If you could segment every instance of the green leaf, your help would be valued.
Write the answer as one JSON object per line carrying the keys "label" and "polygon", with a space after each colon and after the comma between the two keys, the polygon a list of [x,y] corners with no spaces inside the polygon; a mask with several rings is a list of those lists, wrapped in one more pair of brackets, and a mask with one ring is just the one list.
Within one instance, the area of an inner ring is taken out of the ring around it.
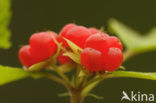
{"label": "green leaf", "polygon": [[65,40],[68,44],[75,54],[80,55],[80,52],[83,50],[75,44],[69,40],[65,38],[64,37]]}
{"label": "green leaf", "polygon": [[112,19],[109,21],[109,25],[110,31],[114,33],[119,36],[119,37],[125,45],[127,49],[128,49],[134,52],[135,53],[145,52],[147,51],[156,50],[156,28],[152,29],[149,33],[144,36],[141,36],[141,34],[134,30],[128,27],[122,23],[114,19]]}
{"label": "green leaf", "polygon": [[24,71],[23,69],[11,67],[5,66],[0,65],[0,85],[2,85],[18,80],[23,79],[27,77],[32,77],[36,79],[41,77],[42,75],[39,73],[35,73]]}
{"label": "green leaf", "polygon": [[62,55],[67,56],[70,58],[75,62],[79,64],[81,64],[80,57],[79,55],[75,54],[72,52],[67,52]]}
{"label": "green leaf", "polygon": [[120,77],[136,78],[144,79],[155,80],[156,80],[156,72],[150,73],[137,72],[129,71],[116,71],[112,72],[114,76],[112,76],[117,78]]}
{"label": "green leaf", "polygon": [[45,67],[46,67],[48,63],[46,62],[48,61],[42,61],[44,62],[40,62],[31,66],[32,67],[29,67],[28,71],[40,71],[41,70]]}
{"label": "green leaf", "polygon": [[68,44],[70,48],[71,48],[73,52],[67,51],[62,55],[67,56],[75,62],[79,64],[81,64],[80,57],[80,55],[83,49],[82,49],[78,46],[69,40],[65,38],[63,38]]}
{"label": "green leaf", "polygon": [[10,47],[11,45],[10,40],[9,42],[10,36],[10,29],[9,31],[8,27],[10,20],[11,15],[10,6],[10,0],[0,0],[0,48],[6,49]]}

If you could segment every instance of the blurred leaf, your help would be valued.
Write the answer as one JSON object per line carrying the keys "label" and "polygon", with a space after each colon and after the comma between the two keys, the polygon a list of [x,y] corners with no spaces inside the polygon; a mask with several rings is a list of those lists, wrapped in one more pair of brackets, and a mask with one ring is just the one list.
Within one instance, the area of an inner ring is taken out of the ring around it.
{"label": "blurred leaf", "polygon": [[74,70],[72,69],[76,66],[71,62],[68,62],[68,63],[58,66],[58,69],[63,72],[66,73],[66,72],[70,72],[72,70]]}
{"label": "blurred leaf", "polygon": [[80,68],[79,78],[80,77],[85,77],[91,75],[92,72],[89,71],[85,69]]}
{"label": "blurred leaf", "polygon": [[109,22],[109,27],[111,31],[112,32],[119,36],[119,37],[123,42],[126,45],[127,49],[128,49],[134,52],[135,53],[144,52],[152,50],[156,50],[156,28],[152,29],[149,33],[144,36],[141,36],[141,34],[133,30],[120,22],[114,19],[111,19]]}
{"label": "blurred leaf", "polygon": [[36,79],[41,77],[42,75],[39,73],[35,73],[24,71],[23,69],[11,67],[5,66],[0,65],[0,85],[4,85],[4,84],[12,82],[18,80],[23,79],[27,77],[32,77]]}
{"label": "blurred leaf", "polygon": [[36,64],[35,64],[28,68],[30,69],[27,70],[32,71],[39,71],[43,69],[44,69],[45,65],[46,67],[48,63],[47,61],[42,61],[44,62],[40,62]]}
{"label": "blurred leaf", "polygon": [[124,66],[120,66],[119,69],[123,70],[127,70],[126,69]]}
{"label": "blurred leaf", "polygon": [[65,40],[68,44],[75,54],[80,55],[80,52],[83,50],[75,44],[69,40],[65,38],[64,37]]}
{"label": "blurred leaf", "polygon": [[135,78],[146,79],[152,80],[156,80],[156,72],[150,73],[137,72],[129,71],[114,71],[113,73],[114,77],[118,77],[116,78],[121,77]]}
{"label": "blurred leaf", "polygon": [[10,6],[10,0],[0,0],[0,48],[2,48],[6,49],[10,47],[11,45],[10,40],[9,42],[10,36],[10,29],[9,31],[8,27],[10,20],[11,15]]}
{"label": "blurred leaf", "polygon": [[80,57],[79,55],[75,54],[72,52],[67,52],[62,55],[67,56],[75,62],[79,64],[81,64]]}

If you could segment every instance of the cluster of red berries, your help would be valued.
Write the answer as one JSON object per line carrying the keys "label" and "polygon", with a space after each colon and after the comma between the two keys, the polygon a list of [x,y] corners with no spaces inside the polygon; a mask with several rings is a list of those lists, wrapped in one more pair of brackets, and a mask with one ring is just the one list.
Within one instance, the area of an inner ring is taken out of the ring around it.
{"label": "cluster of red berries", "polygon": [[30,67],[32,65],[45,60],[52,56],[56,53],[58,47],[57,46],[53,38],[53,37],[57,39],[58,37],[58,35],[54,32],[48,31],[46,32],[34,33],[30,38],[29,43],[30,45],[23,46],[19,51],[19,59],[22,64],[27,67]]}
{"label": "cluster of red berries", "polygon": [[[123,56],[122,51],[123,47],[120,41],[117,37],[107,35],[107,34],[95,28],[88,28],[74,24],[68,24],[63,27],[63,28],[60,33],[60,35],[58,35],[54,32],[51,31],[36,33],[31,36],[29,42],[30,45],[23,46],[19,51],[19,58],[21,62],[24,66],[29,67],[32,65],[45,60],[53,56],[56,52],[58,47],[55,41],[54,42],[54,37],[59,43],[63,42],[62,46],[68,50],[70,50],[70,48],[66,41],[63,39],[65,38],[71,41],[78,46],[83,49],[82,53],[81,54],[81,62],[84,67],[88,70],[94,72],[103,70],[108,71],[113,71],[117,69],[121,64],[123,60]],[[71,60],[68,56],[63,56],[64,51],[62,50],[59,56],[58,55],[58,60],[60,64],[64,64],[70,61]]]}
{"label": "cluster of red berries", "polygon": [[93,35],[88,38],[85,43],[85,48],[81,54],[81,62],[85,67],[86,68],[91,71],[99,71],[103,70],[108,71],[113,71],[117,69],[121,64],[123,60],[123,56],[122,52],[123,48],[121,43],[119,39],[113,36],[108,36],[107,34],[103,33],[100,33]]}

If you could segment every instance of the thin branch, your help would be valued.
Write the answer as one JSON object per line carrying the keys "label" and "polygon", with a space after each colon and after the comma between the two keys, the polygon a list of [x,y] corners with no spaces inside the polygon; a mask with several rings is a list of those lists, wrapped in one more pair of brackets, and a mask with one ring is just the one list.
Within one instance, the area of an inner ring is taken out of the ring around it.
{"label": "thin branch", "polygon": [[79,66],[80,65],[77,65],[76,72],[75,84],[75,88],[76,86],[77,88],[80,81],[79,78],[80,80],[79,76],[81,69]]}
{"label": "thin branch", "polygon": [[98,96],[92,93],[90,93],[86,96],[90,96],[93,97],[97,99],[103,99],[103,97],[102,96]]}
{"label": "thin branch", "polygon": [[57,82],[63,85],[68,89],[71,88],[69,86],[65,81],[58,77],[51,74],[44,74],[44,77],[46,77],[50,79],[55,81],[56,82]]}
{"label": "thin branch", "polygon": [[68,92],[65,93],[61,93],[57,95],[60,97],[70,96],[72,94]]}
{"label": "thin branch", "polygon": [[95,82],[99,82],[104,79],[112,78],[114,76],[111,74],[107,74],[102,76],[98,75],[89,81],[84,85],[84,88],[88,87],[89,85],[95,83]]}
{"label": "thin branch", "polygon": [[71,85],[70,81],[66,75],[61,71],[60,71],[58,67],[54,65],[51,66],[55,69],[53,69],[64,81],[64,83],[65,81],[69,88],[70,86],[71,88]]}

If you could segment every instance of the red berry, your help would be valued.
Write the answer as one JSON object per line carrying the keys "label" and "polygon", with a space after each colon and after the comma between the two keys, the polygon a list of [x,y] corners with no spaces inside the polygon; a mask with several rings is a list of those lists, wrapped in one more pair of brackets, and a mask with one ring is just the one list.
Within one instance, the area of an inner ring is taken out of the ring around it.
{"label": "red berry", "polygon": [[99,34],[92,35],[86,40],[85,44],[85,48],[89,48],[87,47],[92,48],[98,50],[102,52],[106,52],[108,49],[109,48],[106,41],[108,37],[108,35],[103,33],[97,33]]}
{"label": "red berry", "polygon": [[62,28],[62,29],[60,33],[60,35],[58,39],[58,42],[63,42],[63,46],[65,47],[69,47],[68,46],[67,42],[62,38],[67,34],[68,31],[72,29],[72,28],[76,26],[75,24],[71,23],[66,25]]}
{"label": "red berry", "polygon": [[119,48],[122,52],[123,48],[122,44],[118,38],[114,36],[112,36],[108,37],[108,39],[106,41],[109,46],[110,47],[112,47]]}
{"label": "red berry", "polygon": [[37,56],[32,55],[32,53],[30,51],[30,46],[28,45],[24,46],[19,50],[18,56],[21,63],[27,67],[31,67],[30,66],[39,62],[42,61],[41,59],[36,57]]}
{"label": "red berry", "polygon": [[49,57],[54,55],[57,50],[57,44],[54,42],[53,37],[57,39],[57,34],[53,32],[48,31],[46,32],[42,32],[33,34],[30,38],[29,42],[31,47],[31,51],[33,54],[34,55],[40,58],[45,59],[49,58]]}
{"label": "red berry", "polygon": [[66,56],[63,56],[63,53],[65,52],[61,51],[60,55],[58,56],[58,60],[60,64],[65,64],[69,62],[70,60],[70,58]]}
{"label": "red berry", "polygon": [[86,40],[91,34],[90,32],[86,27],[82,26],[77,26],[68,31],[66,35],[64,37],[71,41],[81,48],[84,48],[84,44]]}
{"label": "red berry", "polygon": [[87,29],[93,34],[100,33],[100,30],[97,29],[93,27]]}
{"label": "red berry", "polygon": [[66,25],[65,25],[62,29],[60,33],[61,36],[67,35],[65,34],[74,27],[77,26],[75,24],[71,23]]}
{"label": "red berry", "polygon": [[62,36],[58,36],[57,42],[58,41],[60,44],[61,42],[63,47],[68,47],[68,45],[66,41],[64,40]]}
{"label": "red berry", "polygon": [[122,51],[118,48],[109,48],[109,51],[105,54],[103,54],[103,69],[106,71],[113,71],[117,70],[120,65],[121,65],[123,60],[123,56]]}
{"label": "red berry", "polygon": [[84,67],[88,70],[94,72],[96,72],[102,69],[102,53],[100,51],[90,48],[86,48],[82,51],[81,56],[81,62]]}

